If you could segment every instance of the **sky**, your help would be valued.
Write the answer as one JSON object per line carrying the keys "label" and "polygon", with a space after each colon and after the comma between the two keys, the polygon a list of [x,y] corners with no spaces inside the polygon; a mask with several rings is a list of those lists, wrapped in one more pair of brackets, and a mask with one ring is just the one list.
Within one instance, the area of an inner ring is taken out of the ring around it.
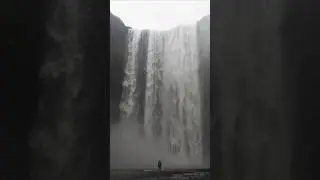
{"label": "sky", "polygon": [[119,17],[123,21],[125,25],[133,28],[142,29],[165,30],[172,28],[178,25],[182,25],[193,24],[200,19],[205,16],[210,14],[210,0],[110,0],[110,9],[111,13]]}

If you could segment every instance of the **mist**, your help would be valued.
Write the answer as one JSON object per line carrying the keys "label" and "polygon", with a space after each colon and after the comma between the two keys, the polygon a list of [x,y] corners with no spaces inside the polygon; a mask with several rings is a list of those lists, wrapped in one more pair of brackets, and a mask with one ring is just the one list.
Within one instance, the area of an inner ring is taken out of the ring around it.
{"label": "mist", "polygon": [[151,139],[143,138],[139,134],[139,123],[132,121],[121,121],[117,124],[111,125],[110,134],[110,169],[145,169],[156,168],[156,161],[161,160],[164,168],[176,168],[200,168],[201,166],[199,160],[192,160],[177,156],[169,152],[168,151],[168,146],[163,142],[158,142]]}

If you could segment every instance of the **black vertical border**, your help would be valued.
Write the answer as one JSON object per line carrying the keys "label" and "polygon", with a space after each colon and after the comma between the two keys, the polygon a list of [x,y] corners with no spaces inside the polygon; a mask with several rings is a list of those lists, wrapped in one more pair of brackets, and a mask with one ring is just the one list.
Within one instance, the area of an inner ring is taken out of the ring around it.
{"label": "black vertical border", "polygon": [[2,59],[1,72],[2,83],[1,88],[2,95],[1,100],[3,104],[1,114],[1,144],[1,172],[0,179],[9,180],[13,180],[22,178],[29,179],[29,165],[30,161],[28,141],[28,135],[36,117],[39,89],[39,85],[38,72],[40,68],[40,63],[44,56],[44,52],[45,18],[45,1],[37,0],[30,1],[16,0],[6,2],[2,7],[1,24],[3,28],[2,37],[2,43],[4,43],[3,55]]}
{"label": "black vertical border", "polygon": [[105,95],[106,113],[106,117],[108,117],[108,119],[106,119],[107,125],[106,124],[107,130],[107,141],[106,139],[107,145],[106,149],[107,155],[107,176],[110,180],[110,92],[109,94],[110,86],[110,40],[110,0],[105,0],[106,4],[106,14],[106,22],[108,26],[107,38],[108,48],[107,47],[108,60],[106,61],[105,68],[105,78],[106,76],[105,85]]}
{"label": "black vertical border", "polygon": [[[38,74],[40,67],[40,62],[45,58],[44,39],[46,32],[45,19],[46,21],[46,1],[40,0],[25,1],[21,0],[12,0],[7,2],[2,8],[1,26],[3,27],[2,40],[4,47],[1,60],[1,93],[1,102],[3,106],[1,113],[1,159],[0,166],[1,170],[0,179],[7,180],[26,179],[30,179],[30,162],[32,161],[29,151],[29,133],[36,119],[38,102],[38,98],[40,91],[40,84]],[[109,150],[110,124],[108,119],[105,119],[105,123],[101,124],[105,129],[98,133],[106,135],[101,145],[102,161],[105,161],[100,168],[104,171],[98,179],[108,179],[109,175]],[[105,117],[109,117],[109,60],[110,48],[106,48],[107,59],[105,61],[105,83],[104,88],[105,94],[104,98],[105,110]],[[109,5],[110,1],[103,0],[104,7],[100,8],[104,11],[102,26],[105,26],[106,31],[105,42],[109,46],[109,22],[110,10]]]}
{"label": "black vertical border", "polygon": [[215,37],[215,31],[217,31],[217,26],[220,25],[216,22],[215,24],[215,18],[219,13],[219,1],[210,0],[210,179],[216,179],[218,180],[222,178],[222,165],[221,142],[221,124],[219,116],[216,112],[218,112],[218,108],[217,103],[219,98],[218,79],[219,71],[218,73],[219,68],[216,67],[217,65],[213,59],[215,51],[214,43]]}

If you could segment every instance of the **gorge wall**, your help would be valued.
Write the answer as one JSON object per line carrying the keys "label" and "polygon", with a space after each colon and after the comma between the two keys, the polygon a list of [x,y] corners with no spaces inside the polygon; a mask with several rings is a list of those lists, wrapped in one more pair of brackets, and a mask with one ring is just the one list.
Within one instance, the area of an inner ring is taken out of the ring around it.
{"label": "gorge wall", "polygon": [[120,120],[120,111],[119,106],[122,94],[122,82],[124,77],[124,73],[125,67],[127,60],[127,39],[128,29],[121,20],[121,19],[117,17],[110,13],[110,72],[109,70],[110,78],[110,91],[109,95],[110,99],[110,120],[113,124]]}

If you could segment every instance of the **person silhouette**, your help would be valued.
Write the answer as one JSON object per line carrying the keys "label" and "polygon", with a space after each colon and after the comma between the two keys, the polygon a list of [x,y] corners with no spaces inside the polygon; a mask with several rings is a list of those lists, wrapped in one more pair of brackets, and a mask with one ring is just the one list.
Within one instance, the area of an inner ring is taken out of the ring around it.
{"label": "person silhouette", "polygon": [[158,167],[159,171],[161,171],[162,165],[162,163],[159,159],[158,163]]}

